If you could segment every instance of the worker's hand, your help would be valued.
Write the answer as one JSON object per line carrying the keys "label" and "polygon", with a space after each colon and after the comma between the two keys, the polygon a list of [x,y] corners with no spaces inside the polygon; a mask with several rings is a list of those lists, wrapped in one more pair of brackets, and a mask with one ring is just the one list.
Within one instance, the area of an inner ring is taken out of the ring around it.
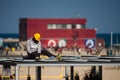
{"label": "worker's hand", "polygon": [[58,54],[56,58],[57,60],[61,60],[61,56],[58,52]]}

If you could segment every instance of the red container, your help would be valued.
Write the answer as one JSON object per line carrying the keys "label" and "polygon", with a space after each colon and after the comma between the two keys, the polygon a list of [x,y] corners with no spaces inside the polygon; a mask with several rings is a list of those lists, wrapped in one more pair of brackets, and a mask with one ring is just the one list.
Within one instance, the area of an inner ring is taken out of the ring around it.
{"label": "red container", "polygon": [[[87,20],[84,18],[20,18],[19,25],[20,42],[21,41],[25,41],[29,38],[32,37],[35,32],[39,32],[41,35],[41,41],[43,46],[45,47],[49,47],[48,41],[53,40],[55,40],[55,42],[53,41],[50,43],[52,47],[58,46],[59,41],[61,40],[65,40],[65,42],[63,41],[64,44],[67,44],[63,46],[66,47],[70,47],[74,45],[76,45],[78,47],[85,47],[85,40],[88,39],[95,39],[96,41],[96,30],[94,29],[87,29],[86,26]],[[62,44],[62,42],[60,43]]]}

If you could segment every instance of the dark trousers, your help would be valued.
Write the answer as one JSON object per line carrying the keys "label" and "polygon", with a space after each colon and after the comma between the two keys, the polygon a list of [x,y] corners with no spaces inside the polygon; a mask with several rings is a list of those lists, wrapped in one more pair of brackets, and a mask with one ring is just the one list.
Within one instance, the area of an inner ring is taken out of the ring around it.
{"label": "dark trousers", "polygon": [[36,59],[34,58],[41,56],[39,55],[41,54],[36,51],[31,53],[27,52],[27,53],[30,59]]}
{"label": "dark trousers", "polygon": [[31,55],[28,51],[27,53],[30,59],[35,59],[35,58],[40,56],[41,54],[44,55],[45,55],[49,57],[55,56],[54,57],[56,56],[52,54],[52,53],[45,49],[44,49],[40,51],[42,52],[40,53],[39,54],[36,50],[36,52],[32,52]]}
{"label": "dark trousers", "polygon": [[52,54],[52,53],[45,49],[44,48],[41,52],[41,54],[45,55],[49,57],[55,56],[54,57],[56,56]]}

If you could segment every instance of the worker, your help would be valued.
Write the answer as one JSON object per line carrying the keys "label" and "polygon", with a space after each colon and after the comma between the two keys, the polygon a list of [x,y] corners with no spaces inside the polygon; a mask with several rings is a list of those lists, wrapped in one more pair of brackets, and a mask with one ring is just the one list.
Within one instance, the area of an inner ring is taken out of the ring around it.
{"label": "worker", "polygon": [[41,37],[40,33],[34,33],[33,37],[27,40],[27,53],[30,59],[39,59],[40,58],[40,54],[45,55],[49,57],[55,57],[55,55],[54,55],[47,50],[43,48],[42,50],[40,39]]}
{"label": "worker", "polygon": [[41,36],[40,33],[34,33],[33,37],[31,37],[31,38],[27,40],[27,53],[29,57],[29,58],[34,59],[39,58],[41,51],[41,44],[40,40]]}

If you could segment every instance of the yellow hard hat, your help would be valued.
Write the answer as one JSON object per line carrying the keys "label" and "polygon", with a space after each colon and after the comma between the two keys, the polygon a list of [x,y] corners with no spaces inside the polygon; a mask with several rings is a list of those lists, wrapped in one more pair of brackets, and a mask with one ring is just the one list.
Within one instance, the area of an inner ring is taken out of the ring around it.
{"label": "yellow hard hat", "polygon": [[34,33],[34,36],[35,40],[39,41],[41,36],[40,33]]}

